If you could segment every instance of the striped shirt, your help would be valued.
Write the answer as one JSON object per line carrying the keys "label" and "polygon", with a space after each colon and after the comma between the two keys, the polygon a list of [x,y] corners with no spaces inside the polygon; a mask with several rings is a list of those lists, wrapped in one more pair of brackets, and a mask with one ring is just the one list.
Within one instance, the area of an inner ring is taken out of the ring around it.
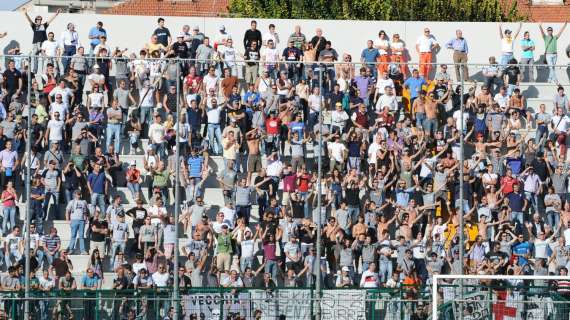
{"label": "striped shirt", "polygon": [[45,248],[46,248],[50,251],[54,251],[61,242],[61,240],[59,236],[57,235],[53,236],[53,237],[49,235],[44,235],[41,239],[42,243],[43,243]]}

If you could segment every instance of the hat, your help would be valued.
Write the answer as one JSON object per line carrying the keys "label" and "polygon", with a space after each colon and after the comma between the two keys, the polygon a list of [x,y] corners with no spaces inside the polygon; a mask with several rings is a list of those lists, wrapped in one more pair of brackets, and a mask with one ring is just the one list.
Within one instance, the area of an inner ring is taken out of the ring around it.
{"label": "hat", "polygon": [[100,68],[98,64],[95,64],[95,66],[94,64],[92,68],[95,69],[99,69]]}
{"label": "hat", "polygon": [[349,272],[350,270],[347,266],[343,266],[345,267],[342,267],[342,271],[345,272]]}
{"label": "hat", "polygon": [[230,120],[231,123],[236,123],[236,119],[232,118]]}
{"label": "hat", "polygon": [[551,31],[554,29],[551,27],[547,27],[547,31]]}
{"label": "hat", "polygon": [[220,31],[224,31],[225,30],[225,26],[224,25],[220,25],[219,29]]}
{"label": "hat", "polygon": [[147,151],[149,151],[154,150],[153,146],[151,145],[147,147]]}
{"label": "hat", "polygon": [[196,24],[193,28],[193,30],[199,30],[199,26],[197,25]]}
{"label": "hat", "polygon": [[222,230],[223,229],[227,229],[229,227],[228,224],[224,223],[221,225]]}
{"label": "hat", "polygon": [[205,214],[202,215],[203,220],[205,218],[206,219],[209,217]]}
{"label": "hat", "polygon": [[186,36],[185,33],[182,32],[178,34],[178,38],[184,38]]}
{"label": "hat", "polygon": [[136,161],[134,160],[132,160],[130,164],[130,166],[136,166]]}
{"label": "hat", "polygon": [[513,32],[509,29],[507,29],[503,32],[506,34],[510,34]]}
{"label": "hat", "polygon": [[124,217],[125,216],[124,212],[119,212],[118,215],[120,217]]}
{"label": "hat", "polygon": [[336,102],[335,106],[340,107],[342,107],[342,103],[340,102]]}

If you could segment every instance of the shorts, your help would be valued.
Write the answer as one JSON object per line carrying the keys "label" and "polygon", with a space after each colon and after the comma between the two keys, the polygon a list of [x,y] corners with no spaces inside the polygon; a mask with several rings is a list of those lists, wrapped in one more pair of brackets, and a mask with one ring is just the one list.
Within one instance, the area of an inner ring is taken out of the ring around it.
{"label": "shorts", "polygon": [[247,167],[247,171],[250,172],[256,172],[262,168],[261,156],[260,154],[256,154],[254,155],[250,155],[248,156]]}

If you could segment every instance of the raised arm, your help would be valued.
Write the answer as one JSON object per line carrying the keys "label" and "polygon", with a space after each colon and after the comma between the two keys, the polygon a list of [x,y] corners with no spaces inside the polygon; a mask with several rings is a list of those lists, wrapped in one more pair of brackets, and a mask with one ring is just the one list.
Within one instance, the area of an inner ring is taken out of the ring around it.
{"label": "raised arm", "polygon": [[58,9],[54,15],[51,15],[53,16],[49,18],[47,22],[49,24],[51,24],[54,19],[61,13],[61,9]]}
{"label": "raised arm", "polygon": [[559,38],[564,31],[568,23],[569,22],[565,22],[565,23],[559,31],[556,36],[557,40]]}

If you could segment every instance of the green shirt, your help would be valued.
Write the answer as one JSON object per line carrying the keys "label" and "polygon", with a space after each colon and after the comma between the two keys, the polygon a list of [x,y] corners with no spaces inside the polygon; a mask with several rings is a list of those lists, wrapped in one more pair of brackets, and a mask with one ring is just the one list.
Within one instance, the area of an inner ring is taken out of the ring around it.
{"label": "green shirt", "polygon": [[155,171],[153,177],[153,186],[156,187],[166,187],[168,183],[169,177],[169,171],[165,169],[166,170],[160,171],[162,172]]}
{"label": "green shirt", "polygon": [[217,240],[217,252],[220,253],[227,253],[231,254],[233,251],[232,252],[231,240],[231,236],[229,233],[225,235],[223,233],[218,235]]}
{"label": "green shirt", "polygon": [[84,171],[85,169],[85,161],[86,157],[84,155],[78,154],[72,154],[70,157],[69,161],[73,162],[76,167],[81,171]]}
{"label": "green shirt", "polygon": [[548,54],[557,54],[557,37],[555,36],[547,36],[549,35],[543,37],[543,40],[544,38],[546,48],[545,51]]}

